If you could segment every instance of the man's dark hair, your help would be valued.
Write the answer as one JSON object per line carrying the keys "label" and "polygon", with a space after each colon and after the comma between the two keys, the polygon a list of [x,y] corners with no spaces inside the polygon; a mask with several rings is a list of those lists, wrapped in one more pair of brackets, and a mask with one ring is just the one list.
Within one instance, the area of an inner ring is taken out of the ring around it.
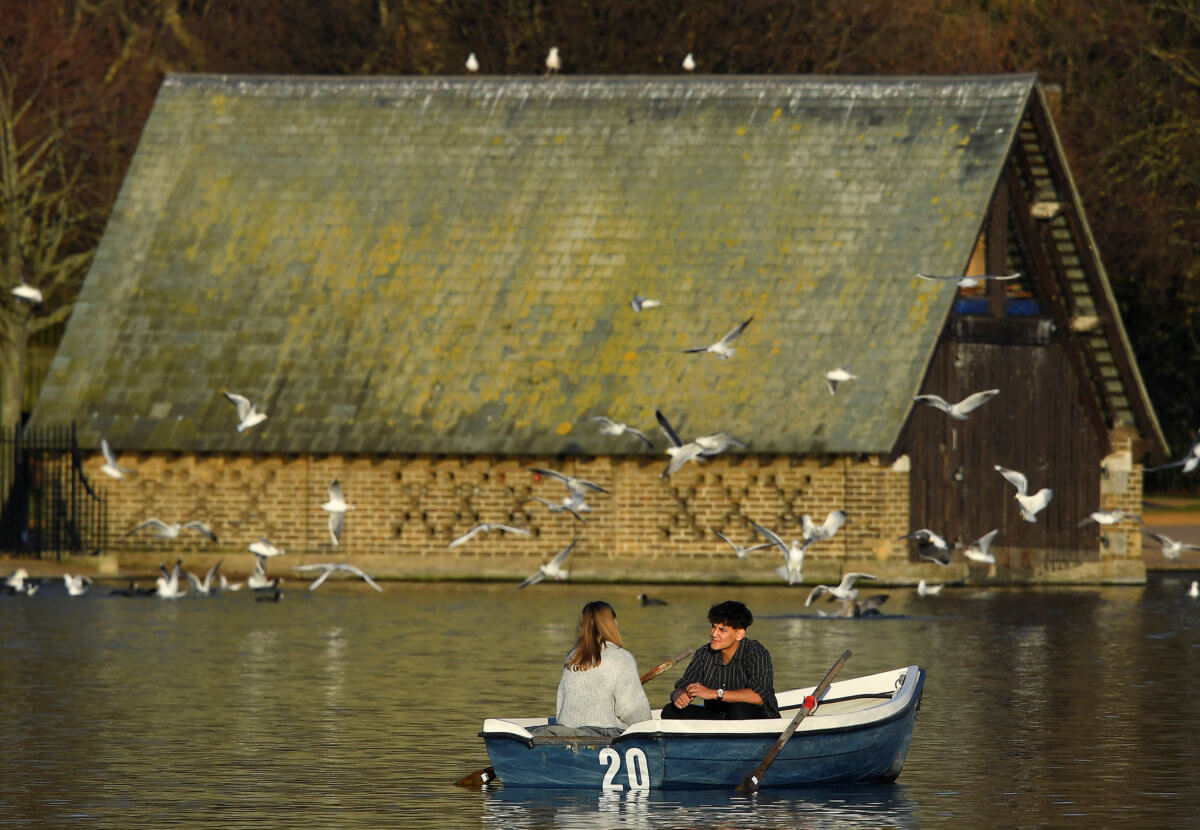
{"label": "man's dark hair", "polygon": [[753,616],[749,609],[742,603],[737,601],[726,601],[712,605],[708,613],[709,624],[724,624],[736,629],[748,629],[753,621]]}

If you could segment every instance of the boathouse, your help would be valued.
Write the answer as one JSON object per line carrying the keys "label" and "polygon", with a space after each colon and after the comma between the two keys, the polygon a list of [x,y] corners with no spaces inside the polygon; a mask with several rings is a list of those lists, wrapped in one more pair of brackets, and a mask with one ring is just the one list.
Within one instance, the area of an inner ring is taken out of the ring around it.
{"label": "boathouse", "polygon": [[[1040,84],[1034,75],[896,78],[816,77],[294,78],[170,75],[163,85],[32,418],[35,426],[76,423],[85,449],[107,438],[132,475],[106,484],[115,554],[157,562],[175,550],[229,557],[263,534],[297,558],[345,558],[387,576],[519,578],[578,537],[569,568],[580,579],[773,581],[782,557],[768,551],[739,561],[713,532],[750,544],[749,519],[797,538],[800,518],[844,507],[849,520],[836,537],[811,547],[804,577],[825,580],[848,568],[903,579],[1118,581],[1143,577],[1137,524],[1077,526],[1098,507],[1140,512],[1142,462],[1167,453]],[[926,564],[900,536],[923,526],[963,545],[995,528],[997,567]],[[663,479],[666,441],[654,424],[659,407],[685,439],[724,431],[748,443]],[[527,470],[548,466],[602,484],[583,523],[528,499],[560,500],[564,488]],[[122,532],[147,517],[206,520],[221,539],[168,543]],[[1027,523],[995,465],[1016,469],[1056,495],[1035,524]],[[1002,393],[962,422],[912,402],[923,391],[954,401],[988,387]],[[335,549],[319,506],[336,478],[355,508]],[[240,433],[223,389],[249,396],[270,418]],[[447,543],[483,520],[530,527],[532,536],[484,534],[452,550]],[[731,359],[691,353],[753,316]],[[597,414],[647,431],[657,446],[597,431]],[[1005,273],[1021,277],[970,287],[916,276]],[[858,377],[830,392],[823,373],[839,366]],[[634,295],[662,301],[636,313]],[[98,454],[86,468],[100,481]]]}

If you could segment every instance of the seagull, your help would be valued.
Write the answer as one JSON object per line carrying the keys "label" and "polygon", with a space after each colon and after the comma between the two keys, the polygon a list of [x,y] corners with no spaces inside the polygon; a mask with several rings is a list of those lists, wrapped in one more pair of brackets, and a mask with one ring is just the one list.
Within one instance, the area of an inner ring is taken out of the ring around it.
{"label": "seagull", "polygon": [[179,584],[182,573],[181,559],[176,562],[172,570],[168,571],[164,565],[160,564],[161,576],[157,577],[155,595],[161,598],[168,599],[177,599],[186,595],[186,590],[182,590]]}
{"label": "seagull", "polygon": [[1168,559],[1178,559],[1182,551],[1187,550],[1200,550],[1200,545],[1184,543],[1153,531],[1146,530],[1145,533],[1160,543],[1162,555]]}
{"label": "seagull", "polygon": [[685,349],[683,353],[713,353],[724,359],[732,358],[736,350],[729,345],[733,341],[739,337],[754,318],[753,313],[750,317],[724,335],[721,339],[710,345],[703,347]]}
{"label": "seagull", "polygon": [[465,66],[468,72],[472,74],[478,73],[480,66],[478,61],[474,52],[471,52],[466,60]]}
{"label": "seagull", "polygon": [[845,573],[837,586],[830,586],[819,584],[814,587],[805,602],[806,607],[810,606],[817,597],[824,593],[830,593],[831,599],[850,600],[857,600],[858,590],[853,587],[857,579],[876,579],[877,577],[868,574],[856,572]]}
{"label": "seagull", "polygon": [[255,405],[247,398],[238,394],[222,390],[222,394],[236,407],[236,412],[239,422],[236,428],[239,433],[247,430],[268,419],[267,413],[258,411]]}
{"label": "seagull", "polygon": [[43,293],[37,288],[23,281],[11,289],[13,294],[20,299],[25,300],[35,305],[43,303]]}
{"label": "seagull", "polygon": [[940,281],[955,281],[960,288],[970,288],[978,286],[989,280],[1003,281],[1016,279],[1020,277],[1020,272],[1014,273],[990,275],[952,276],[941,276],[919,273],[915,275],[922,279]]}
{"label": "seagull", "polygon": [[666,601],[658,598],[649,597],[644,593],[639,593],[636,598],[643,607],[648,606],[665,606],[669,604]]}
{"label": "seagull", "polygon": [[69,596],[75,597],[85,595],[93,584],[93,579],[85,575],[73,576],[64,572],[62,579]]}
{"label": "seagull", "polygon": [[355,509],[355,505],[351,505],[346,503],[342,489],[337,479],[334,479],[328,487],[328,501],[320,507],[329,512],[328,525],[331,539],[334,546],[338,546],[342,532],[345,514],[349,510]]}
{"label": "seagull", "polygon": [[23,593],[29,576],[27,571],[23,568],[19,568],[6,578],[4,585],[11,593]]}
{"label": "seagull", "polygon": [[672,458],[662,475],[665,479],[679,470],[689,461],[697,460],[701,456],[706,454],[704,448],[696,441],[684,443],[661,411],[656,408],[655,415],[662,431],[670,443],[665,452]]}
{"label": "seagull", "polygon": [[914,539],[917,543],[917,553],[922,558],[943,566],[948,566],[951,561],[950,547],[943,537],[927,529],[919,529],[897,539]]}
{"label": "seagull", "polygon": [[818,616],[826,618],[854,618],[878,616],[883,615],[879,608],[887,601],[889,594],[870,595],[860,602],[853,599],[845,599],[837,613],[829,613],[818,611]]}
{"label": "seagull", "polygon": [[576,496],[581,499],[587,495],[589,491],[611,494],[608,490],[593,482],[571,476],[552,470],[540,468],[525,468],[531,472],[540,475],[548,476],[562,481],[571,495]]}
{"label": "seagull", "polygon": [[836,395],[837,384],[857,380],[857,376],[850,373],[846,370],[839,367],[826,372],[824,376],[828,386],[831,395]]}
{"label": "seagull", "polygon": [[125,474],[133,472],[133,468],[125,468],[120,466],[112,449],[106,439],[101,439],[101,449],[105,459],[105,462],[100,471],[115,479],[121,479],[125,477]]}
{"label": "seagull", "polygon": [[725,451],[731,446],[736,446],[744,449],[749,447],[747,443],[725,433],[719,433],[711,435],[698,437],[692,442],[700,448],[700,454],[704,456],[714,456]]}
{"label": "seagull", "polygon": [[1143,472],[1152,472],[1182,466],[1184,474],[1188,474],[1195,470],[1200,464],[1200,441],[1196,441],[1192,446],[1186,456],[1182,459],[1157,466],[1144,468]]}
{"label": "seagull", "polygon": [[815,542],[831,539],[844,524],[847,516],[845,510],[838,509],[829,512],[823,524],[818,526],[813,523],[810,516],[806,514],[802,516],[801,522],[802,532],[806,547]]}
{"label": "seagull", "polygon": [[686,72],[690,72],[694,71],[696,67],[696,63],[694,59],[693,54],[689,52],[682,61],[682,67]]}
{"label": "seagull", "polygon": [[592,416],[589,420],[600,424],[599,430],[602,434],[615,436],[619,436],[625,434],[629,434],[639,439],[648,447],[653,449],[653,444],[649,437],[644,433],[623,423],[615,421],[605,416]]}
{"label": "seagull", "polygon": [[448,545],[449,549],[462,545],[480,533],[495,531],[499,531],[503,533],[512,533],[529,536],[533,533],[529,528],[514,527],[502,524],[487,522],[482,522],[469,531],[453,539]]}
{"label": "seagull", "polygon": [[538,502],[548,507],[551,513],[556,513],[566,511],[571,513],[580,522],[585,521],[579,512],[590,512],[590,508],[581,498],[571,495],[563,498],[561,504],[555,504],[543,498],[536,497],[525,501],[523,504],[528,504],[534,502]]}
{"label": "seagull", "polygon": [[558,553],[547,563],[540,566],[538,570],[518,585],[513,592],[537,583],[549,577],[561,582],[568,578],[568,571],[562,567],[578,540],[576,537],[568,546]]}
{"label": "seagull", "polygon": [[1028,483],[1026,476],[1020,472],[994,465],[994,469],[1016,488],[1015,498],[1020,506],[1020,511],[1024,520],[1031,523],[1036,523],[1036,514],[1048,505],[1053,495],[1053,490],[1044,488],[1031,496],[1027,495]]}
{"label": "seagull", "polygon": [[732,548],[735,555],[740,559],[746,559],[748,554],[751,552],[766,548],[774,547],[774,542],[768,542],[751,546],[741,546],[736,544],[719,531],[713,529],[713,532],[724,541]]}
{"label": "seagull", "polygon": [[640,313],[644,309],[656,308],[661,306],[661,301],[645,297],[636,293],[630,303],[631,307],[636,313]]}
{"label": "seagull", "polygon": [[1107,526],[1119,524],[1126,519],[1132,519],[1139,522],[1142,521],[1137,515],[1127,513],[1122,510],[1118,509],[1113,511],[1098,510],[1091,513],[1077,524],[1077,527],[1082,527],[1092,522],[1102,525]]}
{"label": "seagull", "polygon": [[944,584],[935,584],[937,585],[928,584],[924,579],[920,579],[917,586],[917,592],[920,597],[935,596],[941,593],[945,586]]}
{"label": "seagull", "polygon": [[340,571],[359,577],[365,581],[374,589],[379,592],[384,591],[372,578],[356,566],[346,563],[319,563],[297,566],[293,566],[293,570],[303,572],[323,571],[323,573],[310,584],[308,591],[315,591],[332,573]]}
{"label": "seagull", "polygon": [[561,68],[561,59],[559,55],[558,46],[550,47],[549,52],[545,61],[546,73],[548,75],[556,74]]}
{"label": "seagull", "polygon": [[208,596],[212,595],[214,588],[220,586],[214,586],[214,578],[217,576],[222,560],[218,560],[218,562],[209,568],[203,580],[200,579],[189,571],[184,573],[197,593],[202,596]]}
{"label": "seagull", "polygon": [[1200,581],[1193,580],[1188,591],[1187,595],[1192,598],[1200,598]]}
{"label": "seagull", "polygon": [[790,546],[772,531],[750,520],[750,523],[754,529],[782,551],[787,565],[776,568],[776,572],[790,585],[794,585],[802,581],[802,568],[807,545],[801,545],[798,540],[792,540]]}
{"label": "seagull", "polygon": [[168,524],[157,518],[152,517],[129,530],[126,535],[130,535],[144,528],[149,527],[153,529],[153,535],[160,539],[174,539],[180,536],[182,530],[194,530],[215,542],[219,541],[217,535],[203,522],[194,520],[182,523]]}
{"label": "seagull", "polygon": [[285,551],[271,543],[266,537],[261,537],[258,541],[248,544],[248,550],[259,557],[268,558],[276,556],[285,555]]}
{"label": "seagull", "polygon": [[[265,590],[275,589],[282,580],[277,577],[273,579],[268,577],[266,573],[266,565],[267,557],[260,554],[255,554],[255,565],[253,571],[247,578],[246,585],[252,591],[257,592]],[[238,590],[240,585],[236,588],[232,587],[228,590]]]}
{"label": "seagull", "polygon": [[222,573],[218,575],[220,590],[234,592],[241,590],[245,583],[235,583],[231,582],[226,578],[225,574]]}
{"label": "seagull", "polygon": [[999,529],[995,529],[971,543],[964,551],[964,556],[968,559],[975,562],[995,565],[996,560],[994,556],[988,552],[992,542],[999,533]]}
{"label": "seagull", "polygon": [[990,389],[974,393],[957,403],[951,404],[939,396],[932,394],[923,394],[914,396],[913,401],[919,403],[930,405],[946,413],[955,419],[963,421],[967,420],[967,415],[1000,393],[1000,389]]}

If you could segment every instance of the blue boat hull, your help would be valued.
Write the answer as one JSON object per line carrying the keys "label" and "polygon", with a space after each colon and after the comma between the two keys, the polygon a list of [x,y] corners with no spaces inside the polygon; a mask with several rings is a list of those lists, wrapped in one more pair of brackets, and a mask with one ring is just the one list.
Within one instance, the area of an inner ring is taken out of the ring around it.
{"label": "blue boat hull", "polygon": [[[578,788],[611,790],[733,788],[760,763],[778,737],[778,733],[757,734],[685,735],[666,733],[629,734],[613,739],[566,738],[523,740],[513,736],[483,733],[486,748],[498,778],[508,787]],[[920,670],[910,704],[885,719],[850,728],[796,732],[761,781],[761,787],[786,787],[891,782],[900,774],[910,745],[924,681],[924,672]]]}

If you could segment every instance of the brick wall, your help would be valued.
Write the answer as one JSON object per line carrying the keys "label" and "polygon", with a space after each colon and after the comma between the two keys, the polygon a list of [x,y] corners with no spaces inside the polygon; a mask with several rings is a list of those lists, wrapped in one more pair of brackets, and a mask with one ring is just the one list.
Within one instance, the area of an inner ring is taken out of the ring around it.
{"label": "brick wall", "polygon": [[[743,545],[760,541],[746,522],[751,518],[789,539],[799,536],[799,517],[807,512],[819,523],[831,509],[845,508],[849,519],[839,535],[810,548],[804,573],[824,580],[848,567],[907,561],[907,548],[895,539],[908,531],[908,471],[892,469],[878,459],[719,456],[701,467],[690,463],[667,482],[660,477],[665,459],[596,457],[574,458],[196,455],[126,453],[119,462],[136,470],[126,480],[112,481],[99,474],[100,458],[89,460],[89,474],[108,486],[113,553],[159,553],[165,560],[177,553],[224,553],[226,570],[245,571],[252,562],[245,545],[263,535],[292,554],[321,558],[344,557],[394,575],[513,578],[530,572],[577,536],[580,540],[568,564],[576,576],[595,579],[685,579],[774,580],[773,570],[784,561],[778,553],[764,550],[741,562],[711,531],[716,528]],[[555,469],[594,481],[613,493],[594,495],[585,523],[526,500],[536,496],[558,503],[567,491],[554,479],[535,480],[528,466]],[[192,533],[182,542],[157,541],[146,530],[129,536],[125,531],[152,515],[170,523],[200,518],[221,537],[215,545]],[[323,504],[329,482],[337,478],[354,510],[348,513],[340,547],[331,546]],[[532,528],[533,537],[482,534],[456,549],[447,549],[448,542],[483,520]]]}
{"label": "brick wall", "polygon": [[[1133,463],[1133,444],[1137,436],[1123,430],[1115,431],[1110,437],[1113,450],[1102,462],[1102,476],[1100,481],[1099,508],[1105,510],[1122,510],[1129,515],[1140,517],[1143,509],[1143,465]],[[1127,519],[1116,525],[1100,527],[1101,548],[1100,553],[1101,558],[1141,558],[1143,538],[1140,525],[1136,520]]]}

